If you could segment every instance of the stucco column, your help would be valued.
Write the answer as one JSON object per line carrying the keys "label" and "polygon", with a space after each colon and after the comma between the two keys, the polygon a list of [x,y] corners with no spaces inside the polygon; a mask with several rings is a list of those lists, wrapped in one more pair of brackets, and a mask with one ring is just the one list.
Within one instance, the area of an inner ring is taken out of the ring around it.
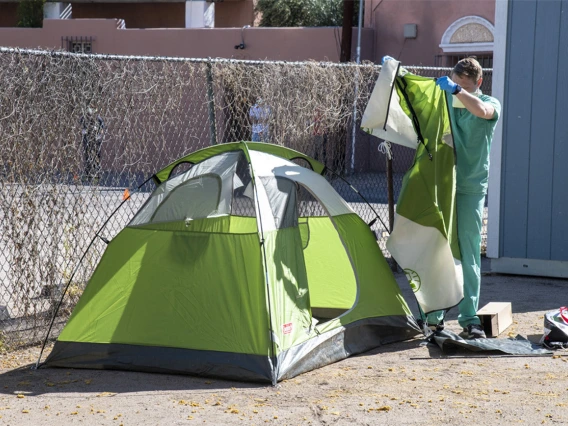
{"label": "stucco column", "polygon": [[60,19],[61,12],[63,8],[63,3],[59,2],[46,2],[44,5],[44,18],[47,19]]}
{"label": "stucco column", "polygon": [[214,17],[215,5],[214,3],[210,3],[204,0],[189,0],[184,3],[186,4],[185,11],[185,28],[214,28]]}

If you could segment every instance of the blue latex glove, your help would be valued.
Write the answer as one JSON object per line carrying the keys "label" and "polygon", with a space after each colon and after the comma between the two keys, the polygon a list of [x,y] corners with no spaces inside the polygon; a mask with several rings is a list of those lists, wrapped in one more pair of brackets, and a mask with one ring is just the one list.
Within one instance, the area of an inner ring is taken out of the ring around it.
{"label": "blue latex glove", "polygon": [[436,85],[437,85],[443,90],[451,94],[455,94],[457,87],[458,89],[458,85],[451,80],[448,76],[443,76],[445,77],[438,78],[436,81]]}
{"label": "blue latex glove", "polygon": [[390,56],[386,55],[387,56],[383,56],[381,63],[381,65],[384,65],[385,62],[389,60],[393,60],[395,59]]}

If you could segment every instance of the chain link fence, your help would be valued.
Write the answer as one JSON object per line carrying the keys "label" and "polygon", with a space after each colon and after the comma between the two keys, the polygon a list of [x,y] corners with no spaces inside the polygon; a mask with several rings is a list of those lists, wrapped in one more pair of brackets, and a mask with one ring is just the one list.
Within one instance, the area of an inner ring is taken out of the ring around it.
{"label": "chain link fence", "polygon": [[[389,194],[392,214],[403,175],[413,159],[413,150],[395,146],[391,165],[377,149],[379,141],[356,128],[352,138],[354,105],[360,119],[379,72],[379,66],[306,62],[300,63],[76,55],[67,53],[0,48],[0,351],[42,342],[52,321],[51,339],[57,337],[109,242],[128,223],[155,187],[148,178],[163,166],[185,154],[215,144],[242,140],[266,141],[290,147],[314,157],[336,172],[327,178],[365,221],[372,222],[376,211],[381,218],[373,226],[386,257],[390,257],[384,246],[389,229]],[[432,77],[448,74],[448,69],[407,67],[411,72]],[[358,189],[369,204],[354,193],[344,179]],[[387,179],[386,168],[392,171],[392,179]]]}

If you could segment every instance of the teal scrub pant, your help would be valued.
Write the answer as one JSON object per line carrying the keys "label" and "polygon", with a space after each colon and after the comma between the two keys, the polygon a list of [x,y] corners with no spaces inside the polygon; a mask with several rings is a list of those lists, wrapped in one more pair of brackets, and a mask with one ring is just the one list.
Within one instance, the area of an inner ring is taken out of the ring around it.
{"label": "teal scrub pant", "polygon": [[[464,284],[464,298],[458,305],[459,312],[458,321],[461,327],[465,327],[470,324],[481,324],[476,314],[479,303],[481,276],[481,235],[483,215],[485,200],[485,194],[468,194],[456,193],[458,238],[461,255]],[[427,322],[434,325],[440,323],[444,317],[444,311],[436,311],[427,315]]]}

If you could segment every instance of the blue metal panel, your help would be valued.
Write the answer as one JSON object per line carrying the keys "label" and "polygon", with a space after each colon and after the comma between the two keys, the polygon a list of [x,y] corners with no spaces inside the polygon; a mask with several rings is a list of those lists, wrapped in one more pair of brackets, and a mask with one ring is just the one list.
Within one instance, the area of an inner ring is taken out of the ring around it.
{"label": "blue metal panel", "polygon": [[553,170],[552,164],[554,152],[555,136],[555,124],[556,86],[557,78],[561,4],[561,0],[537,2],[534,59],[532,89],[531,131],[530,136],[529,167],[527,246],[527,258],[534,259],[550,259],[551,222],[552,210]]}
{"label": "blue metal panel", "polygon": [[557,91],[555,139],[554,152],[552,160],[553,168],[552,214],[551,259],[568,261],[568,133],[568,116],[566,103],[568,99],[568,56],[568,0],[563,0],[560,22],[560,43],[558,53]]}
{"label": "blue metal panel", "polygon": [[528,197],[530,140],[531,128],[533,69],[534,60],[536,17],[537,1],[512,1],[509,5],[506,78],[505,84],[505,98],[503,104],[503,128],[502,175],[501,242],[501,257],[523,258],[527,257]]}

